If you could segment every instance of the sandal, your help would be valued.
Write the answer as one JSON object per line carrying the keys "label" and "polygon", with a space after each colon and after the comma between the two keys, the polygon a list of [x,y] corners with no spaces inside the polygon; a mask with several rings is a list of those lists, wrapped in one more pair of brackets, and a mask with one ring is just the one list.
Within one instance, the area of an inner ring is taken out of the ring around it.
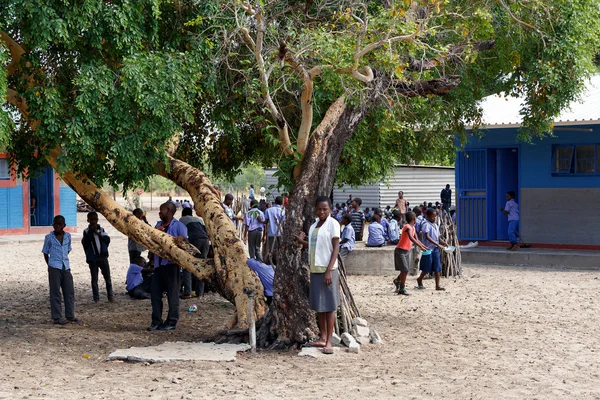
{"label": "sandal", "polygon": [[436,290],[440,291],[444,291],[447,290],[443,287],[437,287]]}
{"label": "sandal", "polygon": [[334,349],[329,347],[323,347],[321,351],[324,354],[334,354]]}

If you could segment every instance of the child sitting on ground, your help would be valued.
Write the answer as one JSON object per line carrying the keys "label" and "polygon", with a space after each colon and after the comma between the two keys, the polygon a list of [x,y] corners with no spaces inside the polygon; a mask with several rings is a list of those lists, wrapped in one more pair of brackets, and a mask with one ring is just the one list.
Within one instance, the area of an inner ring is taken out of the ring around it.
{"label": "child sitting on ground", "polygon": [[126,288],[127,292],[132,298],[139,299],[150,299],[150,291],[152,279],[152,267],[146,264],[145,258],[138,255],[130,265],[127,273],[126,282]]}
{"label": "child sitting on ground", "polygon": [[342,260],[344,260],[348,254],[354,250],[355,238],[355,234],[354,230],[351,225],[352,218],[349,214],[345,214],[342,218],[341,223],[344,227],[341,236],[339,255],[341,256]]}
{"label": "child sitting on ground", "polygon": [[[414,212],[409,212],[405,214],[406,224],[402,227],[402,232],[400,236],[400,240],[394,252],[394,258],[395,270],[400,271],[398,277],[392,281],[396,288],[396,293],[400,295],[408,295],[405,286],[406,279],[409,271],[410,259],[410,250],[413,244],[422,250],[428,249],[418,239],[415,232],[415,228],[416,216]],[[399,212],[396,217],[400,220],[401,216]]]}
{"label": "child sitting on ground", "polygon": [[381,217],[376,211],[372,217],[372,221],[369,226],[368,229],[369,236],[367,242],[367,247],[382,247],[385,243],[385,232],[383,227],[380,223]]}

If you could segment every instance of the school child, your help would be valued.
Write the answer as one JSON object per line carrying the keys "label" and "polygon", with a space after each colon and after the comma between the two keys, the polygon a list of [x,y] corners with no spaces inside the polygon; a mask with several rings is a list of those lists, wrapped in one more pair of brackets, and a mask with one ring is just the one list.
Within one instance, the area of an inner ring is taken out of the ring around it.
{"label": "school child", "polygon": [[366,222],[370,222],[374,211],[367,207],[364,212],[365,220]]}
{"label": "school child", "polygon": [[[418,240],[415,231],[416,216],[414,212],[408,212],[405,216],[407,222],[403,227],[399,242],[394,251],[394,258],[395,270],[400,271],[399,275],[393,281],[396,288],[396,293],[400,295],[408,295],[405,286],[406,279],[409,271],[410,260],[409,255],[413,244],[422,250],[426,250],[425,245]],[[399,212],[393,216],[396,220],[400,220],[401,216]]]}
{"label": "school child", "polygon": [[355,234],[354,230],[351,226],[352,218],[349,214],[345,214],[342,218],[341,224],[344,228],[341,235],[340,247],[339,254],[344,261],[348,254],[354,250],[355,240]]}
{"label": "school child", "polygon": [[146,264],[146,260],[139,255],[130,265],[127,272],[126,281],[126,289],[128,294],[135,299],[150,299],[150,293],[152,278],[152,268]]}
{"label": "school child", "polygon": [[389,223],[388,231],[389,243],[392,245],[398,245],[400,238],[399,223],[401,223],[401,213],[397,210],[392,211],[392,218]]}
{"label": "school child", "polygon": [[389,240],[389,223],[387,219],[385,218],[384,213],[381,209],[377,208],[375,211],[380,217],[380,221],[378,222],[382,225],[384,232],[384,238],[386,242]]}
{"label": "school child", "polygon": [[316,214],[318,219],[310,228],[308,238],[302,231],[295,236],[296,240],[304,247],[309,249],[310,271],[309,301],[311,309],[317,312],[320,335],[319,339],[308,344],[313,347],[322,347],[323,354],[334,354],[332,339],[336,312],[340,304],[338,264],[337,260],[340,240],[340,224],[329,216],[331,206],[329,198],[325,196],[319,196],[316,201]]}
{"label": "school child", "polygon": [[266,228],[263,233],[263,244],[266,244],[265,259],[266,264],[277,265],[277,251],[274,251],[281,246],[282,224],[286,217],[285,210],[283,206],[284,198],[278,195],[275,199],[275,204],[264,212],[264,221]]}
{"label": "school child", "polygon": [[435,280],[436,290],[446,290],[440,284],[441,267],[440,252],[447,244],[439,238],[439,227],[436,223],[437,213],[432,207],[427,210],[427,216],[421,227],[421,232],[424,239],[422,242],[431,252],[430,254],[422,254],[420,265],[421,274],[417,279],[417,289],[426,289],[423,285],[423,278],[433,271]]}
{"label": "school child", "polygon": [[518,250],[519,248],[517,237],[517,233],[519,230],[519,224],[520,220],[519,211],[519,207],[515,200],[515,191],[508,191],[506,194],[506,199],[507,201],[505,207],[500,207],[500,209],[508,218],[508,234],[510,245],[507,249],[513,251]]}
{"label": "school child", "polygon": [[372,221],[369,225],[368,230],[369,234],[367,242],[367,247],[381,247],[385,245],[384,230],[383,226],[380,224],[381,216],[377,212],[372,215]]}
{"label": "school child", "polygon": [[[132,239],[128,237],[128,248],[130,263],[134,263],[134,261],[137,257],[141,256],[141,253],[146,250],[144,247],[138,244]],[[139,219],[143,221],[147,224],[149,224],[146,218],[142,209],[136,207],[132,213]]]}
{"label": "school child", "polygon": [[363,234],[365,222],[365,216],[363,212],[360,208],[362,202],[361,198],[354,198],[351,203],[351,207],[348,211],[352,218],[352,226],[355,232],[356,241],[363,241]]}
{"label": "school child", "polygon": [[390,219],[392,216],[391,206],[390,208],[389,204],[384,211],[385,215],[385,218]]}
{"label": "school child", "polygon": [[[413,246],[410,251],[410,255],[409,259],[411,260],[409,271],[410,275],[417,275],[421,258],[421,249],[417,246]],[[424,219],[422,213],[422,209],[420,205],[414,207],[412,211],[416,214],[415,228],[415,232],[420,241],[422,241],[421,230],[421,225]]]}
{"label": "school child", "polygon": [[[69,252],[72,250],[70,233],[64,231],[65,224],[65,218],[61,215],[56,215],[53,220],[53,225],[54,231],[46,235],[42,251],[46,263],[48,267],[49,285],[51,316],[54,324],[64,325],[70,322],[75,323],[82,321],[74,316],[74,302],[75,300],[74,287],[68,256]],[[65,314],[66,320],[62,318],[61,293],[61,289],[64,302]]]}
{"label": "school child", "polygon": [[263,233],[265,217],[263,212],[258,209],[258,201],[254,199],[251,202],[251,207],[246,214],[244,218],[244,243],[248,245],[248,249],[250,258],[255,259],[262,262],[261,248],[261,244]]}
{"label": "school child", "polygon": [[82,243],[91,275],[91,283],[93,295],[93,302],[99,303],[98,272],[100,270],[105,280],[108,302],[114,302],[112,283],[110,273],[110,268],[108,260],[108,247],[110,243],[110,238],[103,228],[98,223],[98,214],[95,212],[89,212],[87,216],[87,221],[89,225],[83,232]]}

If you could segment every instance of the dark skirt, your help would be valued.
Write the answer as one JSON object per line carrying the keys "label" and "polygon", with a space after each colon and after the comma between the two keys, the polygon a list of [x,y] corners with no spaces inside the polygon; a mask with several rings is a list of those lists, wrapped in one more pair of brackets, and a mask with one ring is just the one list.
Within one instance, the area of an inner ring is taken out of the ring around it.
{"label": "dark skirt", "polygon": [[332,271],[332,283],[328,286],[323,283],[324,273],[311,273],[310,276],[309,302],[310,308],[316,312],[329,312],[336,311],[340,304],[339,283],[339,274],[337,268]]}

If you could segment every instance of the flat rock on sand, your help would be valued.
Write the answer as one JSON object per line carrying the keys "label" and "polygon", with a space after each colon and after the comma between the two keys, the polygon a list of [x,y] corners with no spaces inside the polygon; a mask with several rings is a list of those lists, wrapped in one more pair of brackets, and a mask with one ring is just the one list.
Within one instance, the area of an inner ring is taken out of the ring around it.
{"label": "flat rock on sand", "polygon": [[121,360],[156,363],[162,362],[185,361],[235,361],[237,352],[250,350],[249,344],[227,344],[179,342],[166,342],[157,346],[143,347],[132,347],[128,349],[123,349],[117,350],[108,356],[106,360]]}

